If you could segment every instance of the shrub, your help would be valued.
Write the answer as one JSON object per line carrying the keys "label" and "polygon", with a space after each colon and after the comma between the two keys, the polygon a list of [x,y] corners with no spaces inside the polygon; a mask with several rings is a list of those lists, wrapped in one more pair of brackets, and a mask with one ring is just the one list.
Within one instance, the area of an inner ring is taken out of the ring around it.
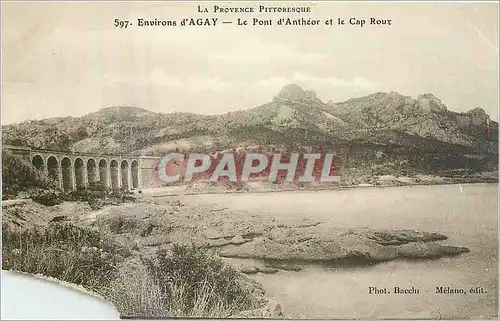
{"label": "shrub", "polygon": [[79,227],[66,223],[50,223],[46,229],[34,228],[26,230],[12,229],[2,224],[3,255],[2,260],[4,269],[15,270],[33,274],[40,274],[83,286],[100,294],[113,303],[123,315],[149,317],[227,317],[238,311],[254,308],[257,302],[252,293],[252,288],[241,279],[241,274],[218,258],[209,255],[199,248],[185,246],[174,246],[172,252],[159,251],[154,259],[139,261],[134,265],[132,260],[122,262],[123,249],[106,236],[97,230]]}
{"label": "shrub", "polygon": [[110,189],[106,187],[100,182],[90,182],[87,189],[91,191],[100,192],[110,192]]}
{"label": "shrub", "polygon": [[227,317],[238,311],[254,308],[256,301],[249,287],[244,285],[241,278],[241,274],[218,258],[207,254],[204,250],[191,246],[176,245],[171,252],[163,250],[158,251],[156,257],[151,260],[143,260],[142,264],[128,266],[120,271],[120,276],[102,293],[113,302],[124,315],[147,317]]}
{"label": "shrub", "polygon": [[173,316],[169,309],[170,308],[163,298],[158,282],[153,278],[145,266],[139,263],[135,265],[130,264],[122,267],[119,271],[118,277],[109,284],[109,286],[101,288],[99,292],[116,306],[122,315],[129,316],[152,317],[169,317]]}
{"label": "shrub", "polygon": [[239,271],[226,264],[219,258],[207,254],[204,250],[191,246],[174,245],[171,252],[164,250],[159,250],[155,261],[145,261],[147,268],[160,289],[163,300],[170,305],[169,309],[176,315],[193,316],[210,316],[210,309],[225,310],[229,313],[249,308],[253,303],[252,294],[241,283]]}
{"label": "shrub", "polygon": [[113,218],[109,221],[109,226],[108,226],[111,233],[116,234],[121,234],[138,227],[140,223],[137,218],[133,217],[129,217],[122,215],[120,215]]}
{"label": "shrub", "polygon": [[3,269],[11,269],[28,273],[45,275],[92,289],[100,287],[116,277],[116,265],[119,261],[118,248],[110,239],[103,236],[99,231],[87,228],[82,228],[68,223],[64,224],[50,224],[46,229],[34,228],[25,230],[11,229],[6,224],[2,225],[2,241],[3,251],[2,259]]}
{"label": "shrub", "polygon": [[53,188],[43,189],[39,188],[35,188],[31,190],[30,190],[29,194],[31,199],[35,202],[46,206],[52,206],[57,205],[63,202],[62,193],[58,190]]}
{"label": "shrub", "polygon": [[229,182],[225,185],[229,188],[227,189],[233,190],[240,191],[245,187],[245,183],[241,182],[242,181],[238,181],[236,182]]}
{"label": "shrub", "polygon": [[59,204],[64,201],[75,202],[85,202],[89,204],[92,209],[99,209],[106,205],[114,205],[130,201],[132,202],[136,200],[136,197],[129,192],[120,190],[112,191],[111,189],[94,185],[88,188],[80,187],[76,190],[64,192],[60,191],[47,183],[45,188],[38,187],[29,189],[28,194],[33,201],[46,206],[51,206]]}

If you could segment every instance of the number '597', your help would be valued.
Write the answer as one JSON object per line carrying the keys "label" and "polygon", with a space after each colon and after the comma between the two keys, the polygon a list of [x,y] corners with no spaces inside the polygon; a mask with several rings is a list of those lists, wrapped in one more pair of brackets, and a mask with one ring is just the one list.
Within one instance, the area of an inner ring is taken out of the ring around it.
{"label": "number '597'", "polygon": [[130,24],[131,26],[130,21],[126,20],[115,19],[114,22],[114,26],[117,28],[127,28]]}

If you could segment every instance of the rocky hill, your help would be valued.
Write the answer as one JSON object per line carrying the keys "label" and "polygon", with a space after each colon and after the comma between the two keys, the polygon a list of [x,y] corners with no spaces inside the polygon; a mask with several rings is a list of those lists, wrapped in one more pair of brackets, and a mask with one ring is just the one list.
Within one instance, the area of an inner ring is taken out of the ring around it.
{"label": "rocky hill", "polygon": [[286,86],[268,103],[256,108],[219,115],[203,115],[188,113],[154,113],[141,108],[129,107],[112,107],[78,118],[54,118],[3,126],[3,143],[35,148],[121,154],[161,155],[174,149],[203,151],[241,148],[257,150],[282,149],[297,151],[305,151],[317,148],[338,152],[342,167],[372,167],[390,165],[388,171],[394,170],[423,172],[462,169],[475,171],[496,170],[498,155],[498,123],[491,120],[492,136],[487,137],[487,121],[489,117],[483,109],[476,108],[464,113],[451,112],[438,98],[431,94],[423,94],[416,99],[393,92],[387,93],[378,93],[337,103],[330,102],[324,103],[312,91],[304,90],[298,85],[291,84]]}

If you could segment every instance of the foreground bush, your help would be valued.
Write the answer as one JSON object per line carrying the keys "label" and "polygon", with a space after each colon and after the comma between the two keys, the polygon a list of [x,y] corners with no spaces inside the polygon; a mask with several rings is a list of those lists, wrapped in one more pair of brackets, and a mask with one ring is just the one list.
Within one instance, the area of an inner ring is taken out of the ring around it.
{"label": "foreground bush", "polygon": [[244,285],[241,274],[218,258],[207,254],[204,250],[193,247],[176,245],[171,252],[163,250],[159,251],[154,260],[146,260],[141,264],[124,269],[105,295],[126,315],[131,315],[149,317],[167,316],[172,317],[186,316],[191,317],[227,317],[236,312],[253,308],[256,302],[249,287]]}
{"label": "foreground bush", "polygon": [[175,307],[181,307],[191,315],[207,312],[203,308],[227,307],[236,310],[245,309],[252,304],[252,298],[248,291],[241,285],[239,272],[229,265],[224,263],[221,259],[208,255],[205,251],[192,246],[181,246],[175,245],[171,252],[163,250],[158,252],[156,261],[147,261],[146,265],[151,274],[159,283],[160,287],[163,291],[163,297],[168,301],[178,301]]}
{"label": "foreground bush", "polygon": [[100,294],[113,303],[123,315],[133,316],[178,317],[227,317],[236,312],[253,308],[254,300],[250,287],[242,282],[241,275],[233,268],[225,264],[218,258],[206,254],[203,250],[187,246],[175,246],[171,252],[161,251],[151,260],[138,261],[134,264],[134,260],[123,261],[123,249],[106,236],[97,230],[79,227],[69,224],[51,224],[45,229],[31,229],[27,230],[11,229],[4,225],[2,227],[3,255],[2,260],[4,269],[21,271],[33,274],[41,274],[83,286]]}
{"label": "foreground bush", "polygon": [[108,239],[103,237],[98,231],[79,227],[69,224],[50,224],[46,229],[33,228],[25,230],[11,229],[5,225],[2,226],[2,269],[15,270],[35,274],[41,274],[93,289],[100,287],[116,277],[116,267],[119,258],[115,253],[119,251]]}

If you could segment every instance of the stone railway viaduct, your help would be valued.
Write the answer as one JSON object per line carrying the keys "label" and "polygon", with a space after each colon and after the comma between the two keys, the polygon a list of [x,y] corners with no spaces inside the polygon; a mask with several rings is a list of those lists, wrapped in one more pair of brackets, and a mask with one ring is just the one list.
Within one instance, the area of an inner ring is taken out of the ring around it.
{"label": "stone railway viaduct", "polygon": [[31,162],[38,171],[42,177],[48,178],[54,180],[61,190],[74,190],[80,187],[86,187],[93,183],[99,183],[106,187],[114,189],[140,190],[145,188],[162,186],[154,178],[154,169],[161,157],[123,155],[111,155],[37,149],[7,145],[3,145],[3,149],[8,150],[13,154],[18,155]]}

